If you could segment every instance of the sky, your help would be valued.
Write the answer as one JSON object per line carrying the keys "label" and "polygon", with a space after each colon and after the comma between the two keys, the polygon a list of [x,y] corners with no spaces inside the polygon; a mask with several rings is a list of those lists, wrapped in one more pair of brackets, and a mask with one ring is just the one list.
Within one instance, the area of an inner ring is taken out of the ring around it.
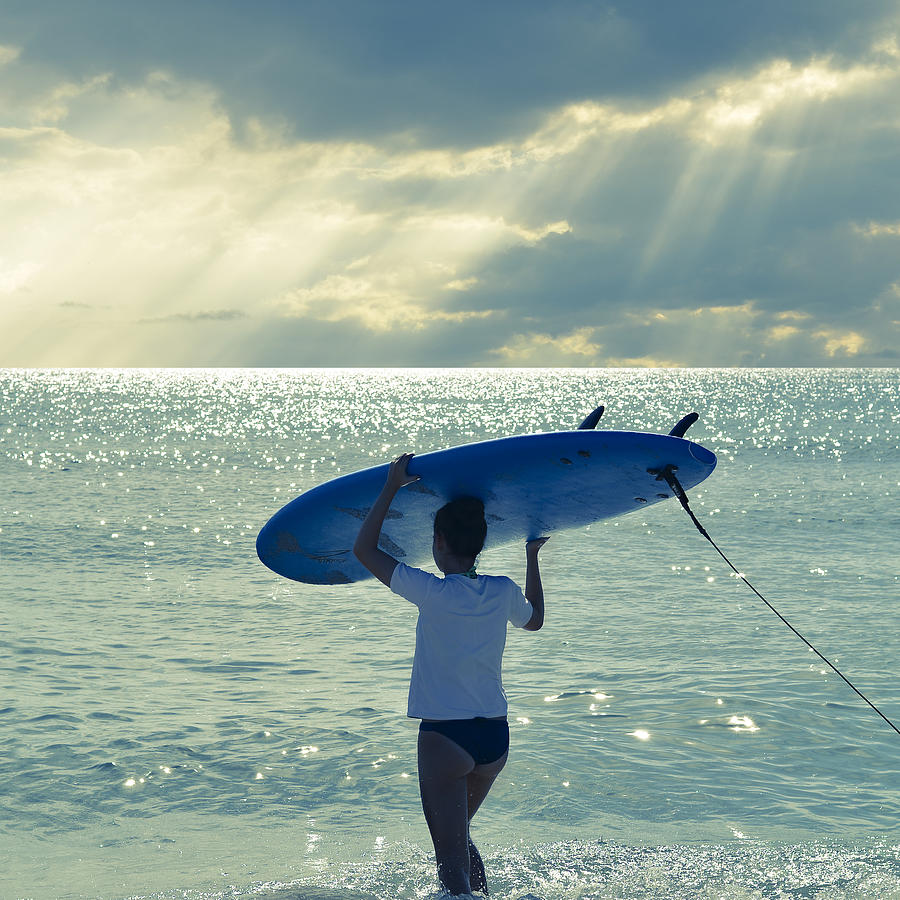
{"label": "sky", "polygon": [[630,0],[617,3],[533,0],[415,0],[153,0],[3,0],[0,14],[0,366],[900,366],[900,2],[896,0]]}

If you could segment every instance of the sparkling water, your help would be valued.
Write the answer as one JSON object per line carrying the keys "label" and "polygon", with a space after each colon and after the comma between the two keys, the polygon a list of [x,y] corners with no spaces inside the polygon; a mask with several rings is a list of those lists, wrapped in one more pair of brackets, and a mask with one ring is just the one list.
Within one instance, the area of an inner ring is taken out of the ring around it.
{"label": "sparkling water", "polygon": [[[414,721],[404,718],[416,610],[373,580],[344,586],[305,586],[276,577],[255,559],[254,537],[271,514],[299,493],[331,477],[411,452],[520,433],[573,428],[599,402],[608,405],[601,428],[665,432],[689,410],[702,415],[688,436],[719,454],[718,470],[691,494],[691,505],[714,539],[764,595],[896,723],[900,724],[898,542],[900,531],[900,370],[582,370],[0,371],[0,898],[261,898],[297,900],[428,897],[437,890],[431,846],[417,796]],[[542,552],[548,623],[538,634],[511,630],[504,664],[512,738],[510,760],[472,826],[497,898],[900,898],[900,738],[734,577],[674,500],[580,530],[555,534]],[[479,570],[524,579],[524,552],[517,545],[485,553]]]}

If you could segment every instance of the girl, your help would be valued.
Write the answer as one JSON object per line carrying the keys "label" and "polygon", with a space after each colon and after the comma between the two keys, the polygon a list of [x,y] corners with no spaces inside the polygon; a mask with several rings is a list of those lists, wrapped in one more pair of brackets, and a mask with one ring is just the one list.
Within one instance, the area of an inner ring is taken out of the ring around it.
{"label": "girl", "polygon": [[422,806],[435,848],[438,875],[443,887],[453,895],[487,890],[484,869],[479,853],[469,837],[469,823],[507,760],[509,743],[506,700],[501,681],[501,662],[508,622],[533,632],[541,629],[544,619],[544,600],[537,555],[547,537],[526,543],[526,592],[507,577],[477,575],[474,563],[484,544],[486,529],[483,502],[471,497],[455,499],[437,511],[434,524],[433,557],[444,578],[404,565],[377,547],[382,526],[394,496],[404,486],[419,479],[406,471],[413,454],[403,454],[392,463],[383,489],[365,518],[355,543],[354,554],[367,569],[394,592],[418,606],[415,653],[409,693],[408,715],[421,720],[418,741],[418,772]]}

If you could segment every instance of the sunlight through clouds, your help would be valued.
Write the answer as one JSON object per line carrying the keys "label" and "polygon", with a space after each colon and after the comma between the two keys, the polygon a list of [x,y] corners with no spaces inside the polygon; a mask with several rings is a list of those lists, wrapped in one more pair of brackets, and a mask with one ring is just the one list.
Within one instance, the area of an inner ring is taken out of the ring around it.
{"label": "sunlight through clouds", "polygon": [[891,236],[900,236],[900,222],[887,223],[883,222],[870,222],[864,227],[856,226],[856,230],[860,233],[868,237]]}
{"label": "sunlight through clouds", "polygon": [[829,60],[813,60],[803,67],[786,60],[776,60],[750,77],[733,78],[698,94],[678,109],[684,128],[695,143],[643,255],[636,284],[655,266],[685,222],[690,221],[697,236],[702,238],[714,228],[741,178],[755,167],[760,174],[754,202],[758,203],[761,195],[769,195],[790,175],[795,153],[772,150],[767,141],[760,147],[750,147],[756,131],[769,119],[790,117],[787,129],[799,131],[806,117],[814,113],[819,105],[835,98],[853,95],[878,82],[897,79],[899,67],[878,61],[844,68],[833,66]]}
{"label": "sunlight through clouds", "polygon": [[[194,360],[201,345],[207,364],[241,363],[228,355],[284,325],[351,323],[360,335],[407,331],[452,344],[454,329],[478,326],[479,359],[496,364],[706,364],[711,346],[728,359],[740,345],[781,352],[805,352],[824,360],[855,359],[878,348],[867,332],[877,319],[850,325],[811,312],[791,296],[762,302],[766,269],[741,273],[749,286],[692,296],[705,272],[728,280],[713,252],[722,222],[762,226],[781,188],[810,164],[795,142],[805,125],[827,126],[826,106],[897,87],[900,71],[896,37],[887,36],[858,61],[768,59],[749,72],[706,76],[653,102],[584,99],[548,109],[530,133],[471,148],[420,148],[413,140],[305,140],[271,117],[234,120],[211,85],[156,69],[137,82],[122,83],[110,72],[57,80],[27,94],[2,93],[0,204],[7,228],[0,240],[0,352],[12,364],[124,364],[151,358],[164,365]],[[900,234],[896,221],[877,215],[849,217],[843,240],[871,244]],[[593,296],[585,286],[577,307],[566,285],[579,271],[563,262],[570,254],[591,261],[591,248],[605,260]],[[530,266],[550,264],[544,304],[517,295]],[[15,74],[23,62],[19,48],[0,45],[0,67]],[[899,276],[894,272],[866,299],[873,303]],[[682,297],[655,297],[672,283],[682,285]],[[784,261],[782,278],[790,282],[792,268]],[[617,286],[599,286],[614,272]]]}
{"label": "sunlight through clouds", "polygon": [[406,220],[391,222],[393,239],[374,259],[371,255],[351,263],[345,269],[353,274],[332,274],[311,286],[292,290],[276,298],[272,305],[275,310],[291,317],[306,317],[330,321],[356,319],[368,329],[377,332],[398,329],[422,329],[430,322],[460,322],[470,319],[484,319],[494,315],[493,309],[451,311],[428,304],[428,299],[447,291],[464,291],[477,284],[477,278],[456,278],[463,260],[469,268],[485,255],[518,244],[534,244],[550,234],[566,234],[570,229],[566,222],[557,222],[533,229],[482,216],[436,214],[429,216],[415,215]]}
{"label": "sunlight through clouds", "polygon": [[[564,220],[531,226],[473,209],[424,211],[418,206],[406,209],[379,204],[377,184],[389,170],[397,177],[409,171],[405,157],[393,157],[372,146],[293,143],[253,122],[247,142],[236,141],[229,122],[202,86],[181,85],[157,72],[142,87],[118,94],[102,76],[80,85],[64,85],[38,101],[30,117],[41,121],[71,119],[72,131],[42,125],[5,131],[2,136],[22,162],[16,171],[0,177],[5,197],[21,210],[22,229],[13,250],[26,261],[0,267],[0,290],[19,293],[19,329],[43,312],[43,325],[50,328],[60,302],[76,298],[84,309],[103,308],[101,328],[186,316],[184,311],[231,311],[238,309],[250,316],[274,314],[337,321],[353,317],[375,332],[396,327],[421,328],[428,322],[489,318],[491,310],[448,310],[433,306],[434,295],[472,282],[468,267],[497,249],[536,242],[571,230]],[[80,137],[79,102],[86,102],[91,116],[101,104],[109,117],[95,127],[105,132],[106,146]],[[116,124],[124,117],[142,121],[140,140],[122,148],[125,132]],[[35,310],[34,294],[42,295],[44,309]],[[72,334],[73,343],[90,337]]]}
{"label": "sunlight through clouds", "polygon": [[697,135],[713,143],[723,140],[728,134],[754,127],[767,115],[786,105],[795,104],[800,105],[813,101],[823,101],[835,96],[854,92],[879,79],[896,75],[894,68],[886,68],[878,64],[854,66],[846,69],[832,67],[829,60],[814,60],[804,66],[796,66],[788,60],[778,60],[748,79],[737,79],[720,85],[705,105],[702,125]]}

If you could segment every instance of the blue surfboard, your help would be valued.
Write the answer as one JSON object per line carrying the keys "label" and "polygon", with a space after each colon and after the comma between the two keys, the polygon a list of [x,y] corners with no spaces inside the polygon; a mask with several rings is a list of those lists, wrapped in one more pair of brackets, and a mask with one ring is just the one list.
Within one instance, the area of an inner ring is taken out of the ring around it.
{"label": "blue surfboard", "polygon": [[[421,479],[401,489],[392,504],[382,530],[380,545],[385,552],[412,566],[430,562],[434,513],[447,501],[466,494],[483,500],[488,527],[485,549],[517,541],[523,541],[630,512],[674,496],[667,482],[655,473],[670,465],[685,491],[709,477],[717,462],[714,453],[676,433],[688,417],[668,435],[619,431],[593,431],[588,423],[580,430],[530,434],[477,442],[414,456],[407,470]],[[259,533],[256,546],[260,560],[278,575],[309,584],[336,584],[356,582],[373,576],[354,558],[352,548],[363,519],[382,488],[388,471],[387,463],[333,479],[306,492],[276,512]]]}

